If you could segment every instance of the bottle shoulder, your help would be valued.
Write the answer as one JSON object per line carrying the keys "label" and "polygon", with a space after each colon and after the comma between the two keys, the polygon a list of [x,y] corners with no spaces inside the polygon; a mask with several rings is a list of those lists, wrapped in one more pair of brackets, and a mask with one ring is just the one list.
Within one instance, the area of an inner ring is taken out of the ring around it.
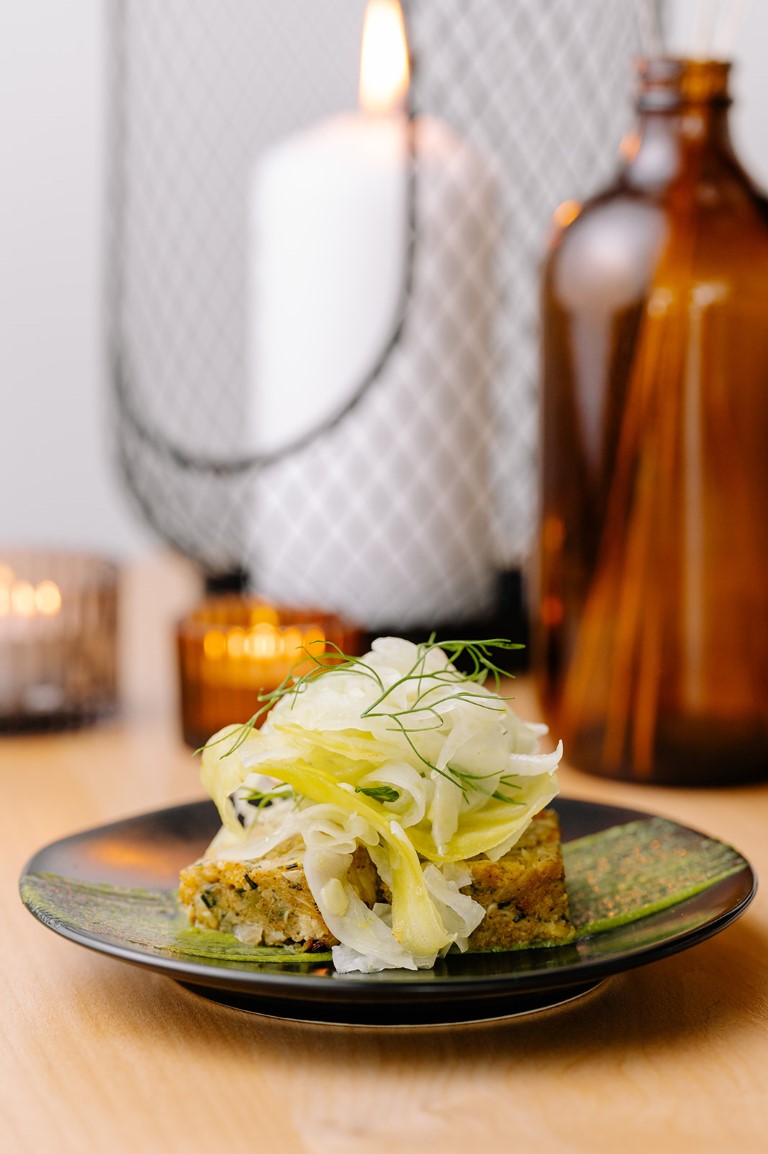
{"label": "bottle shoulder", "polygon": [[544,288],[568,309],[601,308],[604,301],[614,308],[633,302],[644,295],[668,233],[668,218],[663,206],[654,200],[615,186],[587,200],[571,221],[563,227],[557,227],[551,237],[544,267]]}
{"label": "bottle shoulder", "polygon": [[632,166],[620,169],[608,185],[587,197],[571,211],[563,228],[555,224],[553,242],[587,226],[594,228],[601,220],[612,220],[618,213],[644,219],[659,213],[668,215],[683,208],[690,213],[705,211],[738,214],[764,222],[768,221],[768,193],[757,184],[735,158],[720,157],[713,161],[704,161],[694,170],[683,173],[672,180],[648,181],[638,178]]}
{"label": "bottle shoulder", "polygon": [[632,303],[645,293],[665,253],[668,264],[676,251],[683,252],[690,277],[706,279],[721,272],[732,283],[752,284],[756,277],[764,278],[768,264],[768,199],[736,165],[730,172],[700,170],[695,181],[673,182],[660,189],[651,190],[634,188],[622,172],[609,187],[589,198],[563,227],[556,227],[550,238],[544,265],[544,286],[568,307],[584,307],[604,295],[616,305]]}

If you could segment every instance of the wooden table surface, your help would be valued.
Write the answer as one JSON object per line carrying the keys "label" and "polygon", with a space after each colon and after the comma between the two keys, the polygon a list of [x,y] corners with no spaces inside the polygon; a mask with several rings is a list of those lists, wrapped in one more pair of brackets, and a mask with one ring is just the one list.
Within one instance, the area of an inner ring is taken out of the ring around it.
{"label": "wooden table surface", "polygon": [[[45,1154],[129,1151],[271,1151],[275,1154],[370,1154],[381,1151],[600,1153],[732,1150],[746,1153],[768,1150],[768,888],[760,892],[742,918],[713,939],[678,955],[609,979],[593,993],[558,1010],[494,1023],[408,1030],[306,1025],[263,1017],[216,1005],[155,974],[79,947],[44,928],[21,906],[16,881],[26,861],[41,845],[84,828],[201,796],[196,763],[178,735],[173,619],[197,597],[197,584],[184,564],[164,555],[134,566],[124,575],[121,643],[123,704],[117,720],[63,734],[0,737],[3,998],[0,1055],[0,1150]],[[768,878],[768,786],[698,791],[633,786],[591,778],[565,765],[561,775],[562,794],[656,811],[732,843]],[[517,682],[521,714],[535,717],[535,702],[528,686]]]}

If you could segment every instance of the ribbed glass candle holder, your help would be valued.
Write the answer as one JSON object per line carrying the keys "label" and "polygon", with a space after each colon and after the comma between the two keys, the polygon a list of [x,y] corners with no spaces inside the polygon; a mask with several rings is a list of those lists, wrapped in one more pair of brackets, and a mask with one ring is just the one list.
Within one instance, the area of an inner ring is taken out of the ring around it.
{"label": "ribbed glass candle holder", "polygon": [[10,550],[0,550],[0,730],[11,731],[64,727],[94,720],[115,710],[118,693],[117,661],[118,567],[107,559],[80,553]]}
{"label": "ribbed glass candle holder", "polygon": [[241,724],[260,713],[259,724],[265,716],[263,694],[278,687],[287,677],[310,671],[316,658],[326,660],[339,653],[358,654],[361,635],[355,626],[339,617],[308,608],[278,606],[258,597],[227,594],[208,598],[179,621],[177,629],[181,720],[184,741],[193,748],[201,747],[215,733],[228,724]]}

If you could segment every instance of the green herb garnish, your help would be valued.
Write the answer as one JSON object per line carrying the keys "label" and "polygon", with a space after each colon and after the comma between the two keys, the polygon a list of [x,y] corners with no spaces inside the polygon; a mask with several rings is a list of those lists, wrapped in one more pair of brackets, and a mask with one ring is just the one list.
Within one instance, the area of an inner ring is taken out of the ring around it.
{"label": "green herb garnish", "polygon": [[365,787],[361,786],[355,787],[355,792],[359,793],[374,799],[382,803],[389,803],[397,801],[400,796],[399,791],[389,785],[383,784],[382,785]]}
{"label": "green herb garnish", "polygon": [[294,792],[289,786],[277,785],[271,789],[262,791],[257,789],[240,790],[236,791],[238,798],[257,808],[263,808],[269,805],[274,801],[278,799],[287,799],[294,796]]}
{"label": "green herb garnish", "polygon": [[[287,697],[296,701],[309,684],[318,677],[331,673],[353,673],[373,681],[379,690],[378,696],[360,713],[361,720],[387,718],[392,724],[392,729],[401,733],[413,752],[427,768],[447,778],[465,793],[469,789],[481,789],[486,775],[472,774],[449,765],[442,769],[431,763],[417,747],[414,738],[416,734],[440,729],[444,721],[438,709],[447,702],[459,700],[493,711],[503,711],[505,699],[498,697],[501,680],[514,675],[502,667],[494,657],[494,650],[509,651],[522,649],[523,645],[500,638],[481,641],[459,640],[437,641],[433,633],[427,641],[417,645],[417,657],[410,669],[389,686],[385,684],[377,669],[362,658],[344,653],[338,646],[320,640],[309,645],[323,645],[322,655],[314,654],[309,646],[302,647],[303,656],[277,688],[260,694],[261,707],[238,731],[232,740],[232,733],[222,735],[218,741],[233,741],[226,755],[235,751],[245,742],[264,715],[279,701]],[[418,687],[414,700],[407,708],[393,708],[394,695],[404,686],[414,684]],[[468,683],[483,687],[489,679],[493,681],[496,699],[468,689],[456,692],[454,687]],[[427,669],[428,657],[434,649],[445,654],[451,664],[448,668]],[[517,800],[497,788],[490,796],[512,804]],[[308,660],[312,663],[312,668],[297,676],[295,671]],[[517,788],[512,778],[500,783],[511,788]],[[469,667],[466,671],[455,668],[458,661]],[[440,695],[440,686],[445,686],[446,694]],[[368,794],[383,801],[381,794]]]}

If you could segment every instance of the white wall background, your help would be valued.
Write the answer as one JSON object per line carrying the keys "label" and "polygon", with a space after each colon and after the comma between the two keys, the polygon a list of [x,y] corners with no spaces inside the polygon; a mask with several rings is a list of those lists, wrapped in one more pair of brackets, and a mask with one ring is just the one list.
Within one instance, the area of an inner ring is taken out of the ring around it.
{"label": "white wall background", "polygon": [[149,540],[123,496],[109,456],[105,431],[106,379],[102,353],[102,291],[104,155],[104,0],[0,0],[0,548],[5,544],[72,545],[125,556],[145,546]]}
{"label": "white wall background", "polygon": [[[123,557],[151,548],[156,542],[134,511],[111,461],[106,427],[107,385],[102,343],[102,285],[104,244],[105,0],[0,0],[0,544],[63,545],[91,548]],[[754,0],[734,51],[739,108],[733,127],[745,163],[766,187],[768,178],[768,3]],[[671,47],[683,51],[690,49],[697,0],[673,0]]]}

